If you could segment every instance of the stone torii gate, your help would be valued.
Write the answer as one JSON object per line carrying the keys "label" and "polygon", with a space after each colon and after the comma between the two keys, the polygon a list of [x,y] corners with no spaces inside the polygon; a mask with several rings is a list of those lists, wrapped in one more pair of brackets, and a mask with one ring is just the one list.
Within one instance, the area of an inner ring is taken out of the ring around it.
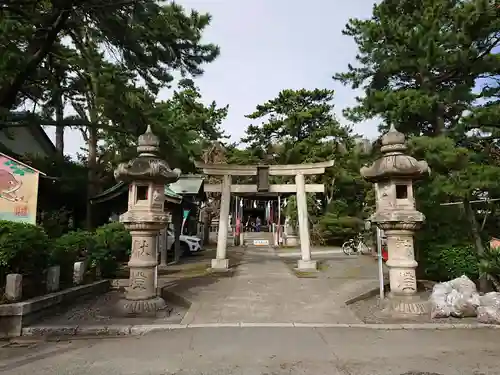
{"label": "stone torii gate", "polygon": [[[212,259],[212,269],[225,270],[229,268],[229,262],[226,254],[231,193],[260,193],[264,192],[275,193],[296,193],[297,201],[301,258],[298,262],[298,270],[316,270],[317,266],[316,261],[311,259],[311,253],[306,193],[324,193],[325,188],[323,184],[306,184],[304,175],[317,175],[325,173],[325,168],[334,166],[334,160],[319,163],[288,165],[240,165],[195,163],[196,167],[203,170],[203,174],[223,177],[222,184],[208,184],[204,186],[205,192],[221,193],[221,199],[216,259]],[[295,176],[295,184],[269,184],[269,176]],[[232,176],[257,176],[257,184],[232,184]]]}

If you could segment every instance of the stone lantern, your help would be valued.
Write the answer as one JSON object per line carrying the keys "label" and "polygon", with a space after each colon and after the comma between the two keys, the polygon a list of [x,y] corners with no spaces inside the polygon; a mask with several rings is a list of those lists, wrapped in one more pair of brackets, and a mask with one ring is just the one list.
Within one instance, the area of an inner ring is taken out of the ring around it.
{"label": "stone lantern", "polygon": [[158,157],[159,139],[152,132],[149,125],[146,132],[138,138],[137,157],[126,163],[121,163],[114,172],[115,180],[129,183],[128,200],[128,211],[120,216],[120,220],[130,232],[132,239],[132,249],[129,264],[130,271],[129,284],[124,299],[118,302],[117,310],[120,315],[131,316],[156,316],[158,312],[166,312],[166,302],[156,292],[156,275],[157,257],[156,238],[160,230],[165,228],[168,219],[164,209],[165,194],[164,196],[165,185],[179,180],[180,173],[179,169],[171,170],[166,162]]}
{"label": "stone lantern", "polygon": [[397,131],[392,125],[390,129],[382,138],[381,152],[384,154],[370,166],[361,168],[360,172],[363,178],[374,183],[376,191],[376,212],[371,216],[370,220],[383,230],[387,239],[388,257],[386,264],[389,269],[390,291],[386,309],[392,313],[409,314],[423,314],[427,312],[426,304],[416,297],[417,290],[416,271],[417,264],[414,253],[414,233],[421,225],[425,219],[424,215],[416,209],[413,191],[413,182],[431,172],[426,161],[418,161],[414,158],[405,154],[406,147],[404,134]]}

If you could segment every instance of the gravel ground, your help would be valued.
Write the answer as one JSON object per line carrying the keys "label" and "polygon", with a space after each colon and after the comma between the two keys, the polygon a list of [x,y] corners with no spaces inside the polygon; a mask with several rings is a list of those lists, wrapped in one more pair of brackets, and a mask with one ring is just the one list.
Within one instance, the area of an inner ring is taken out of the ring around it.
{"label": "gravel ground", "polygon": [[[382,315],[380,310],[382,310],[379,295],[359,301],[348,306],[355,314],[355,315],[365,323],[372,324],[408,323],[441,323],[464,324],[472,324],[477,323],[476,318],[452,318],[454,317],[435,319],[431,319],[430,314],[408,318],[395,318]],[[431,291],[423,291],[418,293],[423,300],[428,300]]]}
{"label": "gravel ground", "polygon": [[50,325],[54,325],[75,324],[80,325],[105,324],[112,321],[113,324],[132,324],[165,323],[180,323],[187,310],[182,307],[170,304],[171,311],[169,316],[160,318],[125,318],[113,316],[112,310],[116,302],[120,299],[124,297],[123,291],[113,290],[105,294],[88,298],[83,300],[79,303],[46,318],[37,324]]}

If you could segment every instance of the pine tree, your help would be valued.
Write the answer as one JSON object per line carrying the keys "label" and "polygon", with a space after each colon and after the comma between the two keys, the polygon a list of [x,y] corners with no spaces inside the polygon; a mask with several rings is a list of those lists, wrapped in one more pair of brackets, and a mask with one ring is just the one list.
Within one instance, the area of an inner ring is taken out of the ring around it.
{"label": "pine tree", "polygon": [[[372,17],[367,20],[351,19],[343,33],[353,37],[358,47],[357,66],[349,65],[347,72],[334,75],[334,79],[354,88],[362,88],[363,94],[358,100],[358,105],[346,111],[352,120],[357,121],[379,116],[383,119],[382,130],[393,124],[404,133],[415,136],[411,141],[413,152],[428,161],[434,176],[418,190],[419,198],[426,197],[419,203],[428,219],[428,230],[437,223],[442,223],[441,230],[445,228],[443,209],[438,205],[444,201],[462,201],[468,224],[477,252],[482,255],[484,249],[475,210],[469,201],[477,198],[492,197],[500,193],[497,182],[500,177],[500,164],[495,156],[499,154],[498,129],[500,122],[500,108],[498,99],[500,64],[500,55],[497,48],[500,44],[500,9],[494,0],[385,0],[374,6]],[[447,241],[461,237],[460,227],[456,221],[455,228],[447,234]],[[440,237],[435,233],[431,236],[434,240],[425,247],[432,247]]]}

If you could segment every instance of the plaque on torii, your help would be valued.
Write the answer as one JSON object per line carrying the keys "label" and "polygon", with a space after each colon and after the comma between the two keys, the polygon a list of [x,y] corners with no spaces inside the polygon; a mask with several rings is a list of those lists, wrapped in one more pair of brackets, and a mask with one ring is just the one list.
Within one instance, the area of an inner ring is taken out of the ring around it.
{"label": "plaque on torii", "polygon": [[260,165],[258,166],[257,167],[257,191],[260,192],[269,192],[269,166],[265,165]]}

